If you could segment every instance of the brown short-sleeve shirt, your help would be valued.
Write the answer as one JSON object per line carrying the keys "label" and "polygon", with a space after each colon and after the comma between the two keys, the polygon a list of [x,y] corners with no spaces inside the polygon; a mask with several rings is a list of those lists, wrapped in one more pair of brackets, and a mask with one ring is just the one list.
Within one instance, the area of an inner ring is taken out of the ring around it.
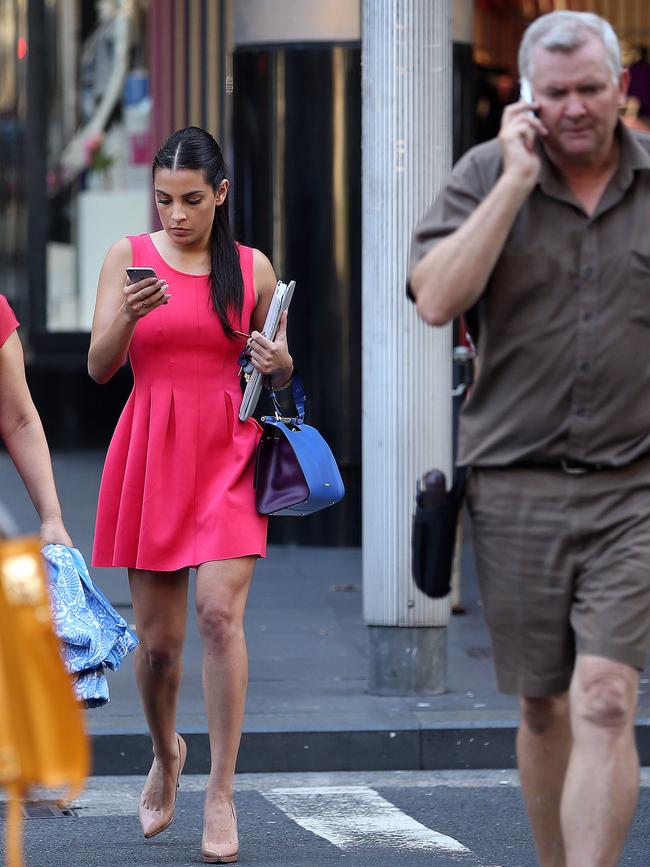
{"label": "brown short-sleeve shirt", "polygon": [[[620,165],[591,217],[573,196],[542,151],[542,170],[537,184],[521,208],[479,303],[479,375],[462,413],[459,437],[459,461],[463,464],[498,466],[524,461],[551,462],[565,458],[620,467],[650,452],[650,136],[631,131],[619,123]],[[411,247],[410,270],[436,242],[456,230],[490,191],[502,171],[499,143],[493,140],[469,151],[457,164],[445,186],[416,228]]]}

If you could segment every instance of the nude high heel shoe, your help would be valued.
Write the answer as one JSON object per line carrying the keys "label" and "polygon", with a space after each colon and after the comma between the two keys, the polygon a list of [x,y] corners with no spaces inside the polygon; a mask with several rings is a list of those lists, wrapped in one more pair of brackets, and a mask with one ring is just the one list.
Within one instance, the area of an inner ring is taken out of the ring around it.
{"label": "nude high heel shoe", "polygon": [[181,774],[185,763],[187,752],[186,743],[180,735],[176,734],[179,752],[179,765],[173,799],[171,804],[158,810],[153,810],[143,805],[141,799],[138,810],[138,814],[143,833],[145,838],[150,838],[164,831],[171,823],[174,817],[176,802],[176,798]]}
{"label": "nude high heel shoe", "polygon": [[201,855],[204,863],[212,864],[235,863],[238,859],[239,845],[236,813],[234,803],[230,803],[234,827],[234,834],[230,835],[223,840],[218,842],[210,841],[205,841],[205,831],[201,845]]}

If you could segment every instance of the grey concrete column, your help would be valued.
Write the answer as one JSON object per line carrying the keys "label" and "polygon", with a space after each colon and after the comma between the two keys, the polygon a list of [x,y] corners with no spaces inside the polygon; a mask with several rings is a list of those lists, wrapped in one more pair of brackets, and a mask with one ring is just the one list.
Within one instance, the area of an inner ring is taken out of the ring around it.
{"label": "grey concrete column", "polygon": [[449,598],[433,602],[416,589],[410,573],[410,528],[416,479],[426,470],[438,466],[451,476],[451,328],[427,329],[405,296],[408,250],[412,229],[451,167],[452,20],[451,0],[362,0],[363,132],[363,567],[364,616],[370,628],[370,691],[382,694],[427,694],[446,689],[446,627],[449,616]]}

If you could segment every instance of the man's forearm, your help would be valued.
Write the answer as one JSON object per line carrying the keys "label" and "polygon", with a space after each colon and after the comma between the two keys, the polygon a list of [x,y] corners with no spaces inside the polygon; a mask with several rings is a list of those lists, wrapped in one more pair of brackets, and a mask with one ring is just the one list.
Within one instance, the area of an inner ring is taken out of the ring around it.
{"label": "man's forearm", "polygon": [[451,235],[438,243],[420,260],[411,273],[410,282],[420,316],[430,325],[444,325],[473,305],[483,292],[516,217],[530,191],[517,178],[504,174],[466,222]]}

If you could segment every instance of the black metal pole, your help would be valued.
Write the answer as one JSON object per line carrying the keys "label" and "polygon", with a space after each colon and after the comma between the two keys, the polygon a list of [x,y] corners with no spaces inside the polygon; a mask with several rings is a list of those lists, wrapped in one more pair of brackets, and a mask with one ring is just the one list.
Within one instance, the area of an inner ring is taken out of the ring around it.
{"label": "black metal pole", "polygon": [[27,4],[28,40],[27,67],[27,128],[25,154],[28,246],[27,265],[27,305],[22,317],[22,337],[29,344],[34,334],[46,331],[46,300],[47,284],[46,254],[48,234],[48,206],[46,180],[47,162],[47,65],[46,16],[45,0],[32,0]]}

